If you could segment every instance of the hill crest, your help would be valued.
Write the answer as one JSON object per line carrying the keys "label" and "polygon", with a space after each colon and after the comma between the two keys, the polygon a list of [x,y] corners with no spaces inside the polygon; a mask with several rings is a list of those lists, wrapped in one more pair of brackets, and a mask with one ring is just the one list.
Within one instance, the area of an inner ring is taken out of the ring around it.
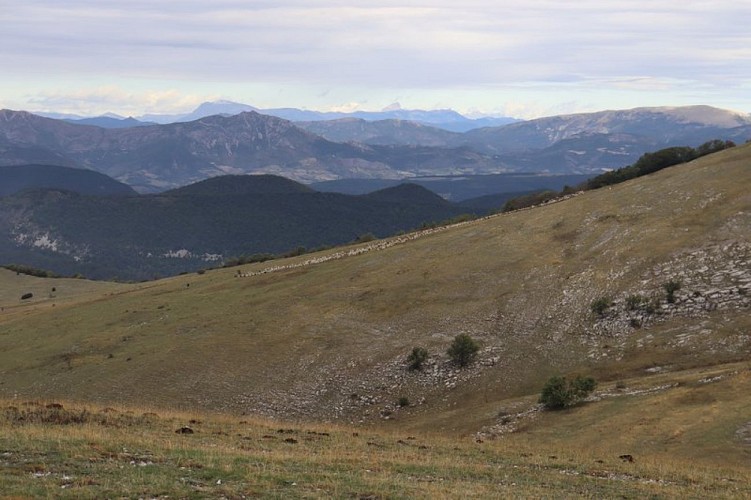
{"label": "hill crest", "polygon": [[261,174],[259,175],[230,175],[218,176],[165,192],[162,194],[172,196],[183,196],[187,195],[196,196],[230,196],[260,194],[275,194],[308,193],[314,192],[314,190],[302,184],[280,176]]}
{"label": "hill crest", "polygon": [[128,196],[137,194],[132,188],[105,175],[91,170],[63,166],[31,164],[30,165],[0,166],[0,197],[7,196],[29,189],[55,189],[71,191],[84,195],[101,196]]}

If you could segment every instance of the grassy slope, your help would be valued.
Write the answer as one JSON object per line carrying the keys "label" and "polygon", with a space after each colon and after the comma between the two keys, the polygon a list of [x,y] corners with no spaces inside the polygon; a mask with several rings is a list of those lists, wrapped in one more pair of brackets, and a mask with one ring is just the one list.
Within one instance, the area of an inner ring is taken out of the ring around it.
{"label": "grassy slope", "polygon": [[[314,266],[244,278],[234,277],[236,269],[220,270],[127,288],[104,300],[83,295],[78,302],[28,305],[35,313],[0,315],[0,394],[167,407],[257,413],[288,419],[336,419],[346,422],[383,423],[378,414],[402,395],[424,403],[396,412],[389,424],[400,428],[471,432],[496,421],[500,401],[537,392],[545,379],[554,372],[589,371],[605,381],[638,376],[654,364],[670,364],[674,370],[743,359],[748,348],[749,315],[717,311],[702,318],[701,325],[713,334],[679,350],[657,340],[697,323],[695,319],[676,318],[617,338],[592,334],[591,300],[605,294],[616,295],[640,286],[653,267],[712,242],[749,241],[750,146],[744,146],[644,178],[537,209],[474,222],[384,250]],[[464,372],[451,372],[443,354],[453,336],[462,331],[477,337],[484,349],[477,367]],[[417,344],[430,349],[439,375],[404,374],[403,357]],[[709,350],[703,342],[721,342],[734,338],[733,348]],[[5,304],[17,306],[20,287],[2,296]],[[375,405],[354,404],[352,394],[373,398]],[[652,279],[646,286],[658,291],[661,283]],[[243,267],[247,270],[267,268],[268,263]]]}
{"label": "grassy slope", "polygon": [[[671,457],[650,458],[638,453],[633,463],[620,460],[617,452],[607,448],[535,443],[523,433],[502,441],[459,440],[430,435],[368,430],[357,432],[334,426],[281,424],[258,420],[244,420],[198,413],[164,412],[157,414],[141,409],[81,408],[50,409],[38,403],[3,402],[0,414],[0,480],[4,495],[24,497],[88,498],[119,497],[239,498],[249,496],[271,498],[499,498],[503,497],[546,498],[698,498],[702,497],[747,498],[751,493],[749,470],[741,464],[710,466]],[[183,426],[190,426],[194,434],[175,434]]]}

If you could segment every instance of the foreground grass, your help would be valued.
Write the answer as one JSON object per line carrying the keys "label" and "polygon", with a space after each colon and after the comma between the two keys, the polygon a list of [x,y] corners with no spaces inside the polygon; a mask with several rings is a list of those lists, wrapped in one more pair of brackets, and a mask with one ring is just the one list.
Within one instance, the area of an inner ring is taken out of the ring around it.
{"label": "foreground grass", "polygon": [[[561,497],[624,498],[665,497],[750,497],[751,473],[741,468],[703,468],[676,461],[642,459],[627,463],[615,456],[602,456],[580,449],[553,449],[516,439],[479,442],[472,439],[450,439],[428,435],[405,435],[339,427],[285,425],[259,420],[242,420],[221,416],[169,413],[154,414],[146,411],[60,407],[54,404],[4,402],[0,414],[0,482],[3,496],[17,497],[103,498],[108,497],[168,497],[191,498],[220,497],[312,498],[317,497],[356,498]],[[194,433],[175,433],[186,426]]]}

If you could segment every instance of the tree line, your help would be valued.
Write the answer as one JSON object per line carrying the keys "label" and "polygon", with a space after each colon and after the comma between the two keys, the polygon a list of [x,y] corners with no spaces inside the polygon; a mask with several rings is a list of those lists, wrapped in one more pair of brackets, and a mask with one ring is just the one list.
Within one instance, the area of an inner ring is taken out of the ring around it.
{"label": "tree line", "polygon": [[598,175],[575,187],[566,186],[560,191],[548,190],[519,197],[510,200],[503,206],[502,211],[507,212],[541,204],[577,192],[590,190],[616,184],[656,172],[665,168],[688,162],[703,156],[737,146],[733,141],[716,139],[704,143],[696,148],[685,146],[667,148],[650,153],[643,154],[634,164]]}

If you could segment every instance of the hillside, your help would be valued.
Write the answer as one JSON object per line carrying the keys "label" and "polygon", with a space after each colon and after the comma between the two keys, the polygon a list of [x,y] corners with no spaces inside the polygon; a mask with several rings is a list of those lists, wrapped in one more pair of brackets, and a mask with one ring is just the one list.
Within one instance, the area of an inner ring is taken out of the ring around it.
{"label": "hillside", "polygon": [[458,142],[460,134],[410,121],[400,120],[387,120],[369,121],[353,118],[340,118],[342,119],[305,122],[296,122],[297,126],[335,142],[347,142],[351,141],[375,145],[401,145],[445,147],[452,142]]}
{"label": "hillside", "polygon": [[55,189],[71,191],[84,195],[101,196],[121,196],[137,194],[132,188],[96,171],[51,165],[20,165],[18,166],[0,166],[0,197],[14,194],[27,189]]}
{"label": "hillside", "polygon": [[[508,173],[504,174],[439,176],[415,177],[408,179],[408,183],[422,186],[452,202],[461,202],[486,195],[499,196],[546,189],[561,190],[567,185],[575,186],[589,179],[592,175],[544,175],[532,173]],[[388,187],[393,187],[404,181],[383,179],[342,179],[311,184],[311,187],[319,191],[352,194],[364,194]]]}
{"label": "hillside", "polygon": [[[503,434],[504,425],[534,428],[534,397],[550,374],[579,372],[594,375],[605,389],[618,381],[647,391],[687,376],[691,384],[664,397],[685,395],[687,404],[715,404],[702,393],[701,370],[737,363],[720,374],[736,409],[746,404],[750,317],[751,251],[750,144],[608,188],[589,192],[546,206],[341,250],[175,278],[123,291],[105,299],[53,306],[48,299],[19,306],[20,287],[2,307],[22,307],[13,315],[0,315],[0,395],[6,397],[51,398],[255,414],[283,420],[321,420],[442,432]],[[482,344],[477,362],[463,371],[452,366],[444,352],[457,333],[470,334]],[[734,410],[703,426],[743,453],[734,436],[749,418]],[[414,346],[424,346],[432,354],[423,372],[407,372],[404,359]],[[664,287],[669,280],[681,282],[673,303],[667,302]],[[591,304],[602,297],[610,300],[601,315],[593,313]],[[592,405],[593,412],[618,411],[615,403]],[[409,407],[396,406],[400,397],[409,398]]]}
{"label": "hillside", "polygon": [[0,199],[0,264],[20,264],[51,270],[64,275],[80,274],[97,279],[143,280],[217,266],[233,257],[256,254],[277,254],[350,242],[365,234],[383,237],[454,217],[467,211],[418,186],[405,193],[397,187],[375,196],[355,196],[316,192],[301,184],[275,176],[221,176],[158,195],[124,196],[87,196],[67,191],[44,190],[26,191]]}
{"label": "hillside", "polygon": [[212,178],[165,192],[164,195],[179,196],[243,196],[269,194],[311,193],[315,191],[304,185],[286,178],[272,175],[226,175]]}
{"label": "hillside", "polygon": [[672,146],[697,146],[707,141],[716,139],[731,140],[740,144],[751,138],[751,116],[707,106],[688,106],[673,108],[640,108],[548,117],[497,127],[477,129],[462,135],[462,144],[484,154],[498,155],[501,162],[512,170],[558,173],[587,173],[622,167],[633,163],[644,153]]}
{"label": "hillside", "polygon": [[[605,111],[548,117],[497,127],[478,129],[465,134],[466,141],[482,150],[503,153],[546,148],[562,140],[595,134],[617,135],[622,134],[632,141],[634,137],[653,142],[651,146],[684,145],[694,146],[713,138],[737,139],[736,132],[748,135],[751,125],[751,117],[736,112],[705,106],[687,106],[678,108],[663,107]],[[683,143],[687,135],[695,141],[697,136],[706,137],[694,144]]]}

